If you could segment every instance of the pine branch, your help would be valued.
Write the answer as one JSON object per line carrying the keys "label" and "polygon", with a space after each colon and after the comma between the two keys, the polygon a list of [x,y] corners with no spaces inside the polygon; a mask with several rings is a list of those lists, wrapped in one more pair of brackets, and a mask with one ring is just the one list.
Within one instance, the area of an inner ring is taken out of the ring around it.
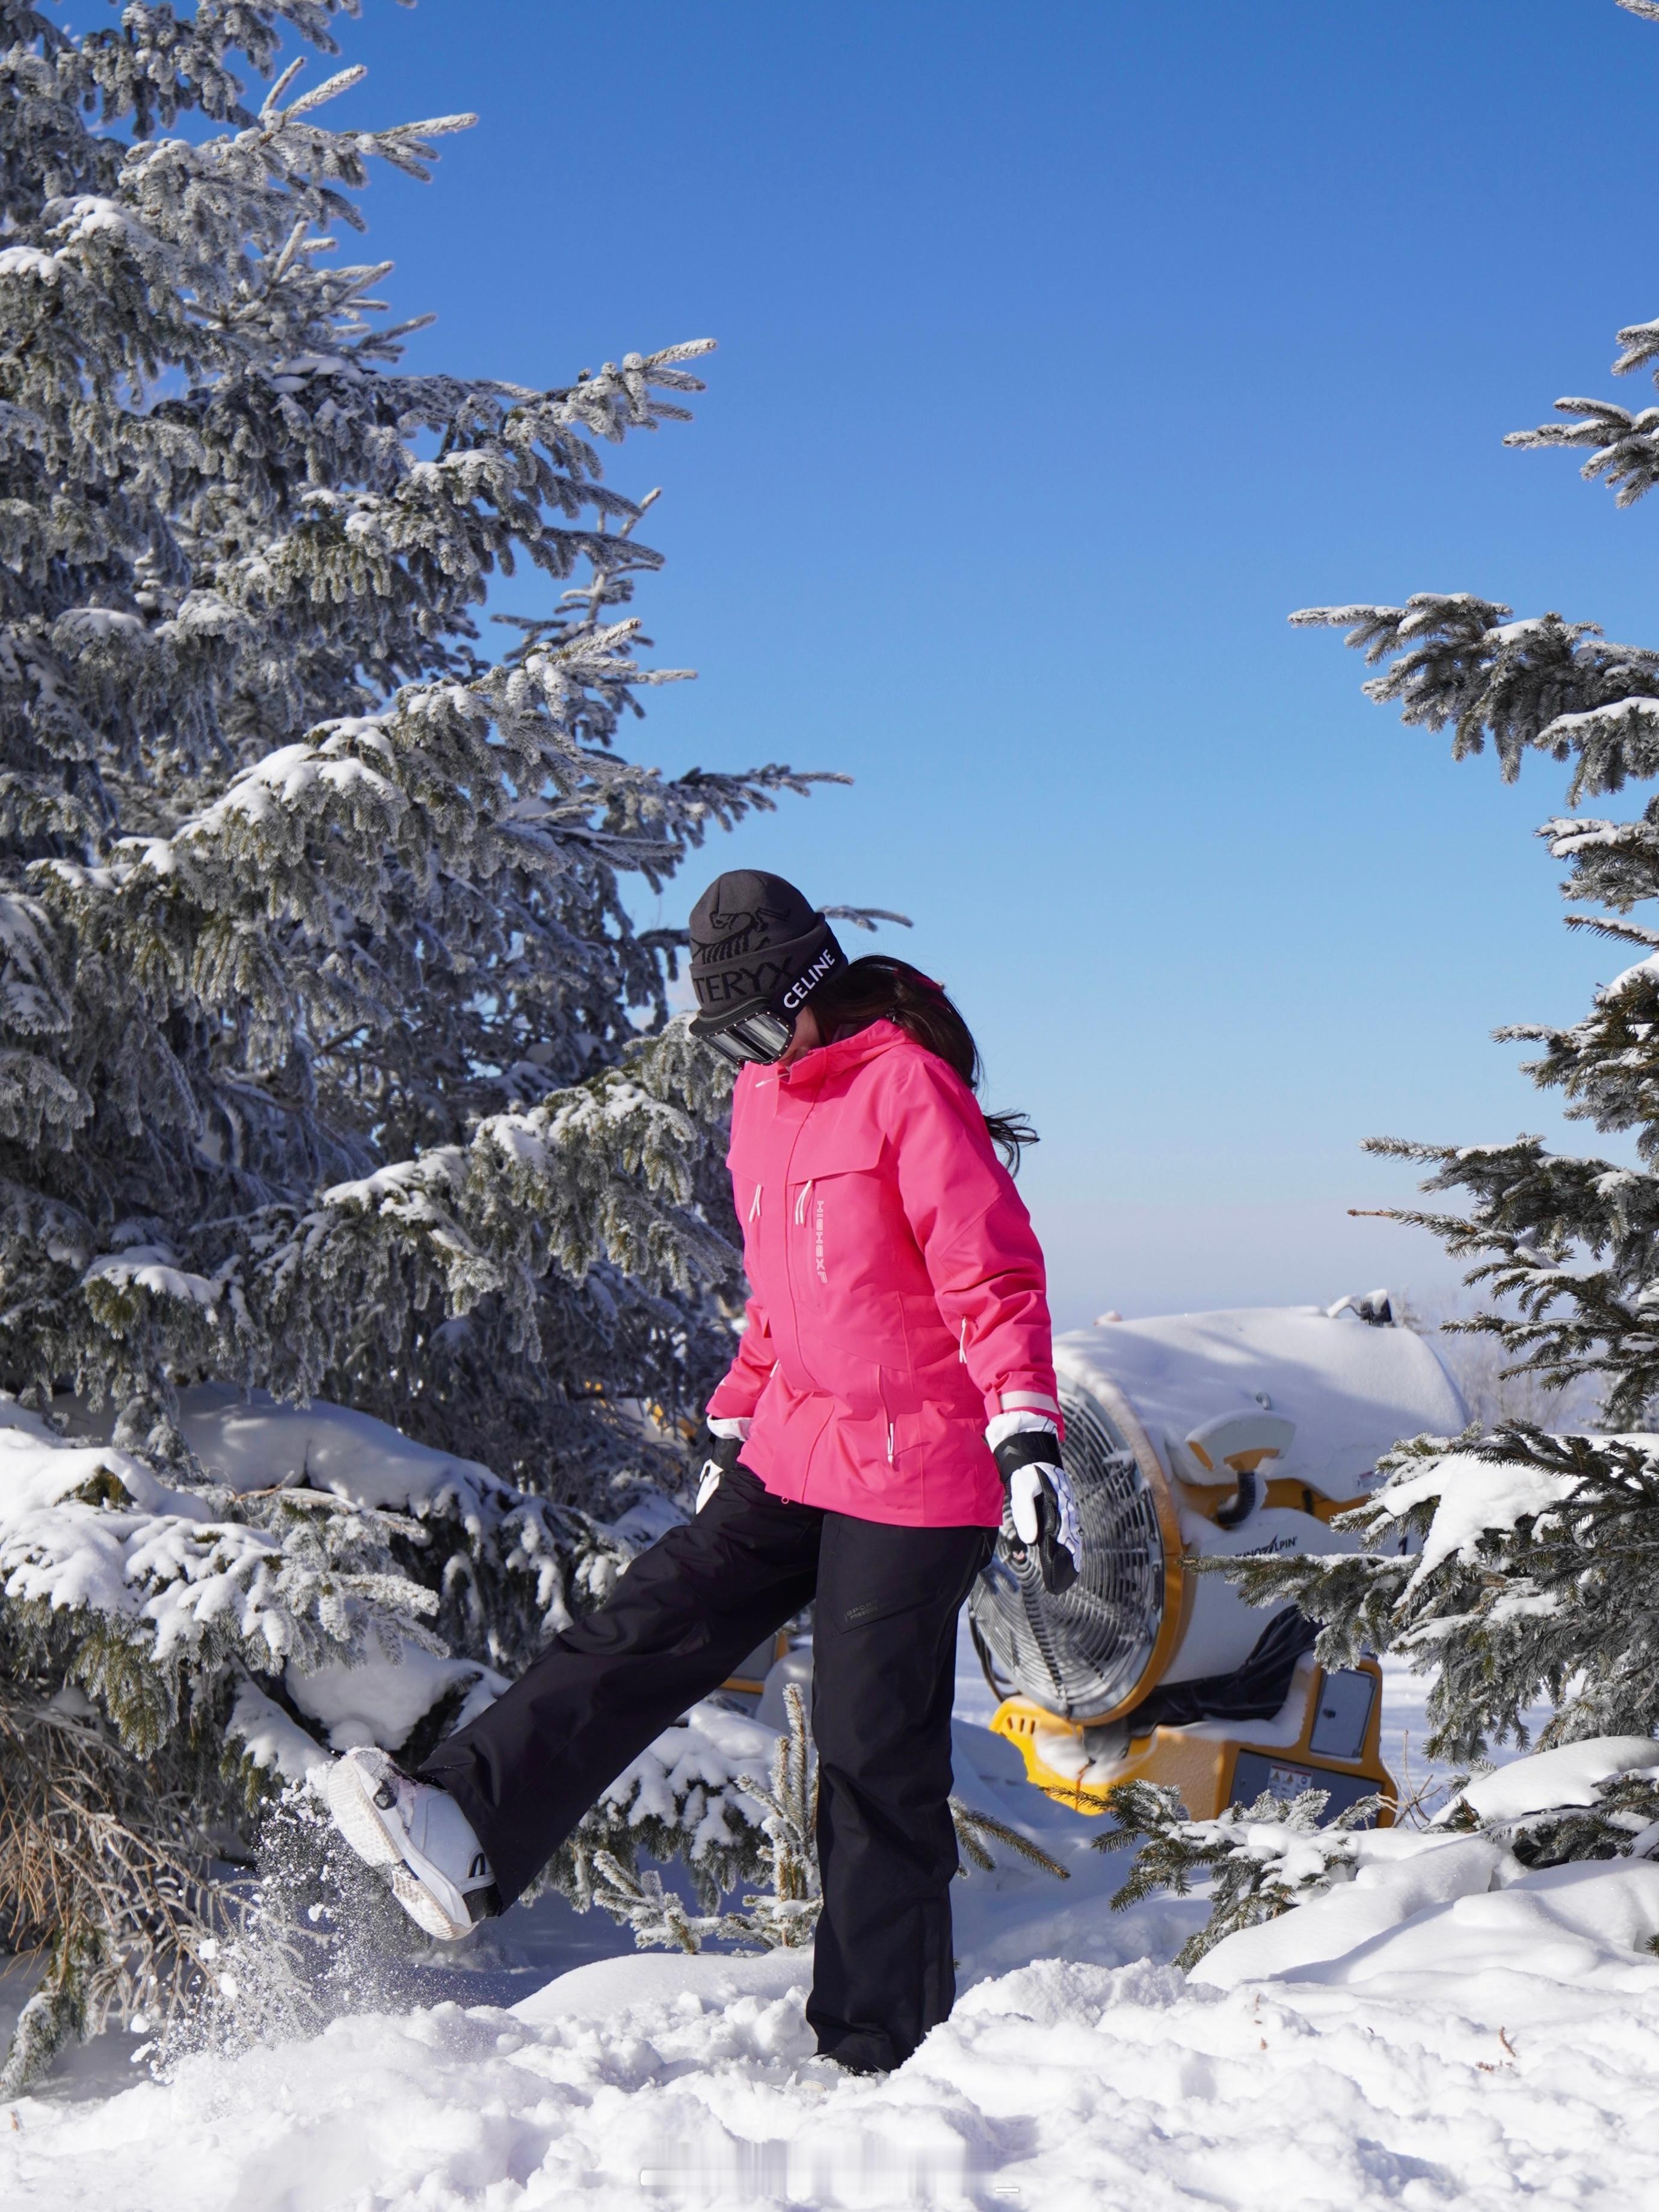
{"label": "pine branch", "polygon": [[1012,1850],[1019,1858],[1060,1880],[1069,1879],[1069,1870],[1018,1830],[986,1813],[967,1806],[962,1800],[952,1795],[949,1804],[958,1844],[972,1863],[987,1872],[994,1869],[997,1862],[984,1841],[988,1837]]}
{"label": "pine branch", "polygon": [[1191,1820],[1173,1787],[1136,1782],[1122,1784],[1109,1794],[1115,1826],[1097,1838],[1093,1848],[1108,1850],[1139,1845],[1131,1875],[1112,1898],[1113,1910],[1124,1910],[1161,1888],[1182,1897],[1195,1880],[1210,1879],[1214,1886],[1210,1918],[1178,1953],[1175,1964],[1187,1971],[1227,1936],[1279,1916],[1350,1877],[1361,1844],[1360,1829],[1375,1817],[1382,1801],[1372,1796],[1346,1809],[1330,1825],[1320,1825],[1328,1793],[1310,1789],[1287,1802],[1265,1792],[1249,1807],[1231,1806],[1215,1820]]}

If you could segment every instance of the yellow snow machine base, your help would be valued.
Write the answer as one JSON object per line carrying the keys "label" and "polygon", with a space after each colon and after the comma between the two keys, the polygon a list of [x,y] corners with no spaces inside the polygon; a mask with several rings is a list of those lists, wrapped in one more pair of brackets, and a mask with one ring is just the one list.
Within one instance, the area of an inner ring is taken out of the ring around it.
{"label": "yellow snow machine base", "polygon": [[781,1629],[755,1649],[721,1686],[723,1692],[760,1698],[768,1674],[776,1662],[788,1654],[792,1644],[787,1629]]}
{"label": "yellow snow machine base", "polygon": [[1174,1786],[1192,1820],[1213,1818],[1231,1803],[1251,1804],[1264,1792],[1287,1802],[1310,1788],[1328,1790],[1327,1819],[1376,1791],[1384,1798],[1376,1825],[1394,1825],[1398,1789],[1380,1759],[1381,1673],[1374,1659],[1356,1668],[1329,1672],[1308,1657],[1297,1668],[1287,1702],[1273,1720],[1252,1723],[1205,1722],[1181,1727],[1155,1727],[1147,1735],[1125,1737],[1121,1726],[1069,1723],[1024,1697],[1005,1699],[989,1724],[1022,1753],[1029,1780],[1056,1801],[1090,1815],[1107,1813],[1112,1790],[1133,1780]]}

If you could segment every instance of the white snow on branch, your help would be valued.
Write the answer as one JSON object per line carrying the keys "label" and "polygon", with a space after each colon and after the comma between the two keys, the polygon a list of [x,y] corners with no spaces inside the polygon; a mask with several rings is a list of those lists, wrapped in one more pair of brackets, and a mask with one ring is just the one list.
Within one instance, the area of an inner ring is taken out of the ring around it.
{"label": "white snow on branch", "polygon": [[454,1725],[465,1725],[508,1687],[507,1677],[478,1662],[441,1657],[404,1639],[394,1654],[371,1644],[355,1664],[331,1662],[303,1672],[290,1668],[287,1677],[288,1692],[301,1711],[319,1723],[334,1751],[374,1743],[395,1752],[438,1700],[460,1687],[467,1692],[458,1709]]}
{"label": "white snow on branch", "polygon": [[1517,1461],[1483,1459],[1469,1453],[1452,1452],[1425,1463],[1421,1472],[1393,1481],[1371,1501],[1374,1512],[1380,1517],[1401,1518],[1413,1507],[1430,1499],[1439,1501],[1411,1582],[1401,1601],[1449,1558],[1473,1559],[1484,1535],[1513,1528],[1522,1518],[1565,1503],[1580,1486],[1577,1476],[1552,1474]]}
{"label": "white snow on branch", "polygon": [[430,1201],[430,1191],[453,1195],[465,1180],[465,1153],[457,1146],[435,1146],[415,1158],[394,1163],[364,1177],[331,1186],[321,1194],[321,1206],[412,1212]]}
{"label": "white snow on branch", "polygon": [[285,1782],[307,1783],[314,1773],[320,1778],[329,1763],[327,1753],[252,1680],[244,1680],[238,1687],[227,1729],[228,1736],[240,1746],[256,1768],[274,1771]]}
{"label": "white snow on branch", "polygon": [[14,246],[0,250],[0,279],[31,276],[47,283],[54,282],[58,273],[58,264],[55,257],[31,246]]}
{"label": "white snow on branch", "polygon": [[366,1508],[424,1515],[450,1510],[465,1518],[481,1510],[487,1499],[503,1504],[515,1494],[483,1465],[424,1444],[368,1414],[318,1400],[303,1407],[281,1403],[261,1392],[245,1395],[230,1384],[198,1385],[182,1395],[179,1425],[191,1449],[210,1474],[239,1493],[297,1480]]}
{"label": "white snow on branch", "polygon": [[1640,723],[1659,720],[1659,698],[1635,695],[1601,706],[1553,717],[1539,734],[1536,743],[1544,749],[1583,733],[1630,722]]}
{"label": "white snow on branch", "polygon": [[162,1245],[140,1245],[99,1256],[86,1268],[82,1279],[83,1288],[101,1285],[115,1289],[140,1288],[156,1296],[179,1299],[211,1311],[216,1309],[222,1290],[222,1284],[179,1267],[171,1248]]}
{"label": "white snow on branch", "polygon": [[705,1854],[738,1841],[742,1825],[759,1826],[765,1809],[740,1786],[742,1777],[765,1778],[770,1771],[778,1732],[748,1716],[706,1702],[695,1705],[683,1721],[665,1730],[607,1786],[599,1801],[600,1807],[624,1814],[632,1826],[655,1820],[692,1832],[687,1855],[694,1864]]}
{"label": "white snow on branch", "polygon": [[1506,1823],[1558,1808],[1594,1806],[1605,1783],[1626,1774],[1659,1775],[1659,1743],[1644,1736],[1589,1738],[1516,1760],[1477,1778],[1437,1817],[1443,1823],[1463,1805],[1486,1823]]}

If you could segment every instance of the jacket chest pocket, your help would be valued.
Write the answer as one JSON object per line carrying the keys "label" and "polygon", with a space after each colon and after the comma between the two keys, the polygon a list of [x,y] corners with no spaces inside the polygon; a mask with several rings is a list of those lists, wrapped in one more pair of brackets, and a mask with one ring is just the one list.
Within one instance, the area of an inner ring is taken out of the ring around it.
{"label": "jacket chest pocket", "polygon": [[731,1180],[732,1200],[743,1239],[746,1268],[753,1281],[763,1233],[769,1233],[781,1194],[775,1181],[768,1188],[765,1174],[769,1165],[775,1176],[779,1163],[776,1153],[766,1140],[769,1132],[750,1127],[740,1142],[734,1128],[734,1139],[725,1158]]}
{"label": "jacket chest pocket", "polygon": [[882,1170],[883,1143],[878,1131],[811,1132],[794,1150],[785,1193],[791,1285],[799,1308],[817,1313],[840,1309],[881,1289],[884,1280],[883,1254],[890,1243],[893,1225],[885,1218],[896,1199]]}

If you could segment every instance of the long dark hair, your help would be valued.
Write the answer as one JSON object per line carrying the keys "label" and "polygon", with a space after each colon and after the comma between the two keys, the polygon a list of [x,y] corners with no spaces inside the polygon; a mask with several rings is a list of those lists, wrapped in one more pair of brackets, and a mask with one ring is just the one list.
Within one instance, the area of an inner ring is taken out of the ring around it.
{"label": "long dark hair", "polygon": [[[977,1091],[983,1073],[979,1049],[963,1018],[943,988],[907,963],[888,956],[872,955],[857,959],[821,984],[811,1002],[826,1042],[854,1033],[879,1018],[890,1020],[951,1067],[971,1090]],[[1012,1170],[1017,1172],[1023,1146],[1037,1141],[1037,1133],[1022,1113],[984,1113],[986,1128]]]}

